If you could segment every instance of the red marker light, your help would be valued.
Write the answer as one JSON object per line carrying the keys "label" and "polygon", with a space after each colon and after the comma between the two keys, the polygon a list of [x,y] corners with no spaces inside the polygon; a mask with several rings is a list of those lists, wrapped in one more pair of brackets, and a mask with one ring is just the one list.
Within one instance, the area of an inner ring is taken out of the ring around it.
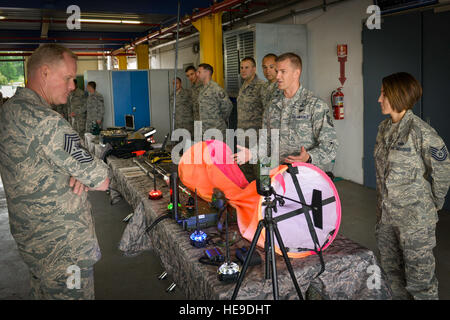
{"label": "red marker light", "polygon": [[151,190],[149,193],[149,199],[153,200],[157,200],[162,198],[163,195],[161,191],[159,190]]}

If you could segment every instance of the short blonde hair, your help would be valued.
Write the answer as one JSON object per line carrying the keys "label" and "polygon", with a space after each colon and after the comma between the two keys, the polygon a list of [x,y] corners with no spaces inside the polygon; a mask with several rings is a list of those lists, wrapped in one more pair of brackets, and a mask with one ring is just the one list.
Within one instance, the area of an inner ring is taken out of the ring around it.
{"label": "short blonde hair", "polygon": [[64,59],[64,53],[65,53],[72,58],[76,60],[78,59],[77,55],[73,53],[70,49],[57,44],[44,44],[34,51],[28,60],[27,65],[27,77],[30,77],[36,69],[45,64],[50,65],[54,64],[54,63]]}
{"label": "short blonde hair", "polygon": [[384,95],[388,100],[393,110],[400,112],[411,109],[422,96],[422,89],[421,85],[411,74],[404,72],[398,72],[385,77],[382,80],[382,84]]}
{"label": "short blonde hair", "polygon": [[277,57],[275,61],[278,62],[284,61],[285,60],[289,60],[294,68],[302,70],[302,59],[297,54],[290,52],[286,53],[285,53]]}

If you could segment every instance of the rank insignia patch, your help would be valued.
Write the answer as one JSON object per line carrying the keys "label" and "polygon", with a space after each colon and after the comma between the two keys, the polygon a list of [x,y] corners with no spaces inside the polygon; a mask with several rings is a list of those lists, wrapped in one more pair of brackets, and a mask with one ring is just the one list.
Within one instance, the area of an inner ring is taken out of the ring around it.
{"label": "rank insignia patch", "polygon": [[447,159],[448,153],[447,148],[446,150],[445,144],[441,149],[430,147],[431,156],[436,160],[439,161],[443,161]]}
{"label": "rank insignia patch", "polygon": [[91,156],[89,152],[82,148],[80,144],[80,139],[78,135],[76,134],[65,134],[64,137],[64,150],[68,153],[74,158],[81,163],[88,163],[92,161],[93,161],[93,157]]}

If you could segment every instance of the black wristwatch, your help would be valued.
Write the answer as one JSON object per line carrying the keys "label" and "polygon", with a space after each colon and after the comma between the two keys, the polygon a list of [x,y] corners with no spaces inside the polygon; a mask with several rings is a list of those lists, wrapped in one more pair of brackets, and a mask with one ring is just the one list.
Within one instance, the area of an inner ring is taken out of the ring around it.
{"label": "black wristwatch", "polygon": [[309,158],[306,163],[312,163],[312,158],[310,154],[309,157]]}

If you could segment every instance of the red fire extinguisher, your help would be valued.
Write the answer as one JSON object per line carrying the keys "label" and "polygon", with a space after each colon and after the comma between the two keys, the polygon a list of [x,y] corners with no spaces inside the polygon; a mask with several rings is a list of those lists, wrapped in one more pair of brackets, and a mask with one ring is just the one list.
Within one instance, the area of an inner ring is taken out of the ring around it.
{"label": "red fire extinguisher", "polygon": [[342,91],[342,87],[340,87],[333,91],[331,96],[332,104],[334,119],[336,120],[340,120],[344,119],[344,95]]}

